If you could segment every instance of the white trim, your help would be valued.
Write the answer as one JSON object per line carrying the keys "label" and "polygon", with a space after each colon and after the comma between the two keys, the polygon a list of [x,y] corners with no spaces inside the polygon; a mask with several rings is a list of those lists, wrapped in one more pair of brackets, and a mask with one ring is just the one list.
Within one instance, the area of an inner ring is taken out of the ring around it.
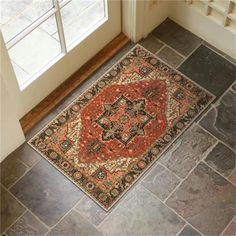
{"label": "white trim", "polygon": [[57,27],[59,39],[61,47],[62,53],[66,54],[67,53],[67,49],[66,44],[64,32],[62,21],[60,8],[58,0],[52,0],[54,4],[54,5],[56,11],[55,16]]}
{"label": "white trim", "polygon": [[135,0],[132,0],[128,1],[122,1],[122,30],[126,36],[132,40],[134,42],[136,42],[136,9],[137,3]]}

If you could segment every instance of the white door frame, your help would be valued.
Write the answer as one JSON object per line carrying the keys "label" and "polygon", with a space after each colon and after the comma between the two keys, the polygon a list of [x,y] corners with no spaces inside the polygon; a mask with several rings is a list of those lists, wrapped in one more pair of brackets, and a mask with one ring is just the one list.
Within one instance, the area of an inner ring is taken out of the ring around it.
{"label": "white door frame", "polygon": [[122,30],[124,34],[134,42],[138,42],[140,39],[144,38],[158,25],[167,18],[169,13],[168,2],[164,1],[156,0],[122,0]]}

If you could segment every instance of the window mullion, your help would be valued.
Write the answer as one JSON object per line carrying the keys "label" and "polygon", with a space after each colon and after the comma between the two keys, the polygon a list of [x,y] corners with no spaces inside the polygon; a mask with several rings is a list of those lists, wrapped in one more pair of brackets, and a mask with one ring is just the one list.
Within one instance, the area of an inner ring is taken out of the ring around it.
{"label": "window mullion", "polygon": [[47,12],[41,17],[34,22],[29,26],[23,30],[23,31],[18,34],[8,42],[7,41],[6,46],[8,50],[25,37],[40,25],[44,22],[50,17],[55,14],[55,9],[53,8]]}
{"label": "window mullion", "polygon": [[60,8],[58,1],[59,0],[53,0],[53,2],[56,12],[55,10],[55,15],[57,26],[59,38],[62,52],[66,54],[67,52],[65,37],[64,32],[62,21],[61,15]]}

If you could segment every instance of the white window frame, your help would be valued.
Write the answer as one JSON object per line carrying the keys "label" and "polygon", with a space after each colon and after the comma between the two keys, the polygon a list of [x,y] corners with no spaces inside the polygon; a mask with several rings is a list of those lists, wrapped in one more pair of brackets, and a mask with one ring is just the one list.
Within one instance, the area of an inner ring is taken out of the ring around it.
{"label": "white window frame", "polygon": [[90,34],[98,28],[108,20],[108,10],[107,1],[103,0],[104,4],[104,18],[93,26],[90,30],[80,37],[73,42],[68,45],[66,45],[64,30],[63,24],[62,22],[61,11],[66,5],[73,0],[64,0],[59,3],[59,0],[52,0],[52,7],[45,13],[23,30],[7,42],[5,44],[8,51],[15,45],[23,39],[34,30],[36,29],[50,17],[55,16],[56,23],[57,27],[57,33],[58,33],[61,50],[60,54],[56,56],[51,60],[43,65],[38,71],[31,75],[29,77],[26,81],[19,85],[21,91],[22,91],[35,80],[45,72],[58,61],[63,57],[72,49],[82,41]]}

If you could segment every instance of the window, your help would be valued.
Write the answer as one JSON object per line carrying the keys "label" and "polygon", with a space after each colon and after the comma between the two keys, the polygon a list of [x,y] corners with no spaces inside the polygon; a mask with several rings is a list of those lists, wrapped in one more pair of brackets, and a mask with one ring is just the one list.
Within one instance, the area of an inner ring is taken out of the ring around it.
{"label": "window", "polygon": [[0,0],[1,8],[1,28],[6,45],[20,88],[23,89],[62,57],[76,45],[84,39],[107,20],[107,8],[105,0]]}

